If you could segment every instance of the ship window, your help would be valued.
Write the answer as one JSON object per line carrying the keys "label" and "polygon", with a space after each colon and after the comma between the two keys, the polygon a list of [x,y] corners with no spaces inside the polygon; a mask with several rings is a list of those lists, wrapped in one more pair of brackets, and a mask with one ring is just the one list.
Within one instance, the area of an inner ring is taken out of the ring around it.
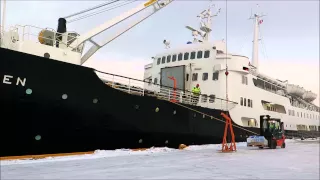
{"label": "ship window", "polygon": [[215,95],[211,95],[213,94],[209,95],[209,103],[214,103],[215,101]]}
{"label": "ship window", "polygon": [[204,58],[209,58],[210,55],[210,51],[208,50],[204,52]]}
{"label": "ship window", "polygon": [[213,72],[212,80],[218,80],[219,74],[219,72],[215,72],[214,74]]}
{"label": "ship window", "polygon": [[157,65],[159,65],[161,61],[161,58],[158,58],[157,61]]}
{"label": "ship window", "polygon": [[186,80],[187,82],[189,78],[189,74],[186,74]]}
{"label": "ship window", "polygon": [[244,84],[248,85],[248,81],[246,76],[242,76],[242,84]]}
{"label": "ship window", "polygon": [[240,105],[243,106],[243,97],[241,97],[240,100]]}
{"label": "ship window", "polygon": [[252,100],[248,99],[248,107],[251,107],[251,101]]}
{"label": "ship window", "polygon": [[157,84],[157,80],[159,79],[155,78],[154,79],[154,84]]}
{"label": "ship window", "polygon": [[192,81],[197,81],[198,73],[193,73],[192,77]]}
{"label": "ship window", "polygon": [[177,57],[177,55],[175,53],[172,57],[172,62],[175,62]]}
{"label": "ship window", "polygon": [[184,55],[184,60],[188,60],[189,56],[189,53],[187,51]]}
{"label": "ship window", "polygon": [[179,53],[178,56],[178,61],[181,61],[182,59],[182,55],[183,57],[182,53]]}
{"label": "ship window", "polygon": [[196,53],[197,52],[191,52],[190,57],[190,59],[195,59]]}
{"label": "ship window", "polygon": [[168,55],[167,58],[167,62],[168,64],[171,60],[171,55]]}
{"label": "ship window", "polygon": [[197,54],[197,59],[203,58],[202,57],[202,51],[198,51]]}
{"label": "ship window", "polygon": [[246,98],[244,98],[244,106],[246,106]]}
{"label": "ship window", "polygon": [[206,81],[208,78],[208,73],[203,73],[202,78],[203,81]]}
{"label": "ship window", "polygon": [[162,64],[166,63],[165,62],[166,57],[164,55],[162,58]]}

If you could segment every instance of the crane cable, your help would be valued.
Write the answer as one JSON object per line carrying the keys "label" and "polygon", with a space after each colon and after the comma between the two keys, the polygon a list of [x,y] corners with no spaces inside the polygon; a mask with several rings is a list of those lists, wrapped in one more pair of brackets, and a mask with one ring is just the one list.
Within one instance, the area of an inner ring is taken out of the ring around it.
{"label": "crane cable", "polygon": [[114,0],[114,1],[101,4],[91,8],[78,12],[68,16],[64,17],[66,19],[80,14],[85,13],[92,10],[100,8],[107,5],[112,4],[120,0]]}
{"label": "crane cable", "polygon": [[265,45],[263,38],[263,36],[261,32],[261,28],[259,28],[259,34],[261,41],[262,48],[262,52],[266,59],[268,59],[268,57]]}
{"label": "crane cable", "polygon": [[110,11],[110,10],[118,8],[134,2],[138,0],[133,0],[128,2],[127,2],[119,5],[119,4],[112,6],[114,7],[109,7],[105,9],[100,10],[100,11],[85,15],[82,16],[68,21],[68,23],[70,23],[78,21],[92,16],[103,13],[104,12]]}

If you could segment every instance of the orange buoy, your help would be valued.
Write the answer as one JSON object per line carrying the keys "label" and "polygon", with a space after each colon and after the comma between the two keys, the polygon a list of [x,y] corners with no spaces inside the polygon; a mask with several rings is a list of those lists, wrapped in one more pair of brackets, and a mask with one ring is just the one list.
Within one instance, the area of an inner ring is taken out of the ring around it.
{"label": "orange buoy", "polygon": [[185,149],[187,146],[184,144],[180,144],[179,147],[180,150]]}

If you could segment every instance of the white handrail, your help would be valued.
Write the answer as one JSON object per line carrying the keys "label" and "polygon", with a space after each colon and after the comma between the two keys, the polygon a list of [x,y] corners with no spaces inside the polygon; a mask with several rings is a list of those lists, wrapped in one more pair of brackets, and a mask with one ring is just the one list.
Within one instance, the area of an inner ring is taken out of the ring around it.
{"label": "white handrail", "polygon": [[174,88],[160,86],[160,85],[133,79],[116,75],[111,74],[103,73],[96,71],[97,75],[100,77],[103,82],[112,87],[118,90],[126,92],[133,95],[144,96],[152,96],[162,100],[170,101],[185,104],[215,109],[220,109],[226,111],[234,108],[237,104],[233,102],[228,102],[225,100],[206,95],[197,96],[188,91],[176,90],[172,89]]}

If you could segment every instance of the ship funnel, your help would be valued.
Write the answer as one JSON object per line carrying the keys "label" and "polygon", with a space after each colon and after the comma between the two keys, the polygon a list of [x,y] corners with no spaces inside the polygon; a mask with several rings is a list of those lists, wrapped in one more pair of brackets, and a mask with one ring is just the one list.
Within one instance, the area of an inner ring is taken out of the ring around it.
{"label": "ship funnel", "polygon": [[65,33],[67,30],[66,26],[66,22],[67,22],[65,18],[59,18],[58,22],[58,26],[57,31],[59,33]]}
{"label": "ship funnel", "polygon": [[66,23],[67,22],[65,18],[59,18],[58,21],[58,26],[57,30],[58,34],[55,36],[57,37],[56,40],[56,47],[59,47],[59,42],[63,41],[62,40],[62,34],[67,32]]}

